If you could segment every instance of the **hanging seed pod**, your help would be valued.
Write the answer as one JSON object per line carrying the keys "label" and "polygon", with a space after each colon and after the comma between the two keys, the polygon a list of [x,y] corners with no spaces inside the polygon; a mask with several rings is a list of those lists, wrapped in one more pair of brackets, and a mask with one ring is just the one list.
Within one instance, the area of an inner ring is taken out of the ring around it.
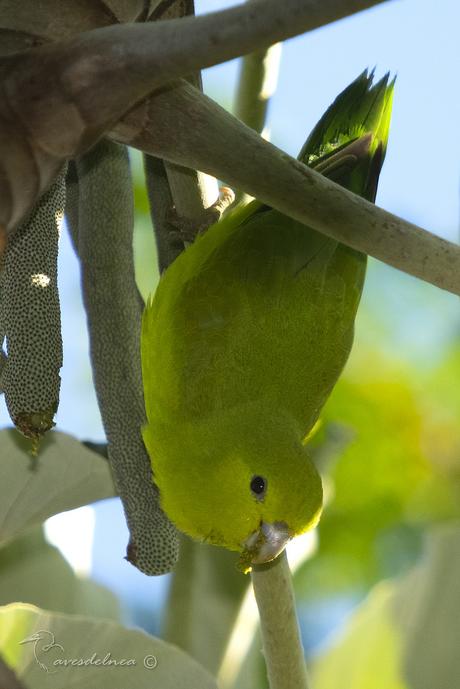
{"label": "hanging seed pod", "polygon": [[[4,393],[3,392],[3,373],[6,363],[6,356],[2,349],[0,349],[0,394]],[[0,335],[0,338],[3,342],[3,336]]]}
{"label": "hanging seed pod", "polygon": [[[133,256],[133,196],[128,156],[125,147],[103,140],[86,155],[79,159],[67,178],[71,197],[68,219],[74,243],[80,259],[84,302],[87,314],[94,381],[104,427],[108,442],[108,456],[117,489],[123,504],[130,532],[127,559],[141,571],[149,575],[162,574],[171,570],[178,557],[177,531],[160,508],[158,491],[153,481],[150,461],[142,440],[141,431],[145,418],[140,357],[140,335],[143,304],[135,282]],[[78,209],[76,205],[75,169],[78,177]]]}
{"label": "hanging seed pod", "polygon": [[62,365],[62,346],[60,312],[57,278],[58,243],[65,202],[65,171],[62,171],[54,183],[41,199],[27,219],[10,237],[3,256],[0,283],[0,324],[6,339],[7,357],[3,361],[1,380],[9,413],[13,422],[22,433],[36,443],[42,435],[52,427],[59,400],[60,380],[59,372]]}

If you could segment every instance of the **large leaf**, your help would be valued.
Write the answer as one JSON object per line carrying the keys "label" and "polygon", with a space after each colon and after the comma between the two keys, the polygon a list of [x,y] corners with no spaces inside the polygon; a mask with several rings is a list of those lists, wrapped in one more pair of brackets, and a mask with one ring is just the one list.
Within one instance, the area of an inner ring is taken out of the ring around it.
{"label": "large leaf", "polygon": [[57,548],[46,542],[41,527],[35,527],[0,549],[0,605],[19,601],[60,612],[85,614],[112,619],[119,619],[119,607],[115,596],[107,589],[93,581],[77,576]]}
{"label": "large leaf", "polygon": [[458,622],[460,615],[460,522],[437,527],[429,534],[425,559],[402,580],[382,583],[375,587],[369,597],[359,608],[350,622],[344,637],[316,663],[314,675],[316,689],[395,689],[455,689],[460,686],[460,628]]}
{"label": "large leaf", "polygon": [[216,673],[219,667],[245,592],[251,580],[237,569],[237,553],[206,544],[194,542],[184,536],[181,542],[180,557],[174,571],[166,612],[164,631],[165,639],[187,651],[211,672]]}
{"label": "large leaf", "polygon": [[50,613],[28,605],[14,604],[0,609],[0,652],[6,661],[29,689],[60,689],[64,686],[70,686],[74,689],[97,689],[105,687],[112,689],[125,689],[129,686],[138,689],[216,689],[217,685],[211,675],[195,661],[177,648],[139,631],[127,629],[113,622]]}
{"label": "large leaf", "polygon": [[0,434],[1,481],[0,488],[0,544],[8,541],[30,526],[40,523],[54,514],[102,499],[112,497],[115,493],[108,463],[99,455],[89,450],[74,438],[63,433],[55,432],[48,434],[41,442],[38,457],[30,456],[30,441],[25,440],[16,430],[2,430]]}
{"label": "large leaf", "polygon": [[[298,576],[299,589],[310,595],[335,593],[341,589],[366,589],[380,578],[400,573],[413,564],[420,550],[422,526],[428,521],[457,517],[460,513],[458,448],[460,444],[460,434],[451,423],[446,434],[445,425],[430,405],[428,391],[422,394],[417,380],[409,367],[389,359],[378,352],[357,348],[346,372],[334,391],[323,413],[324,427],[338,422],[349,429],[351,440],[336,461],[329,462],[325,478],[326,505],[319,527],[319,553]],[[312,440],[315,451],[323,440],[321,429]]]}

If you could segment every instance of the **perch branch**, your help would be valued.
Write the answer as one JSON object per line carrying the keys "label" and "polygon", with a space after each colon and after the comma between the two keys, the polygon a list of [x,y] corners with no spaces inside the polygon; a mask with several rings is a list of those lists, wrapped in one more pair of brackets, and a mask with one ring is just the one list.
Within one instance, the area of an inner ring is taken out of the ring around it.
{"label": "perch branch", "polygon": [[254,566],[251,576],[256,600],[259,612],[264,654],[269,682],[270,689],[309,689],[306,667],[299,631],[291,575],[285,550],[273,561],[265,565]]}
{"label": "perch branch", "polygon": [[181,80],[166,87],[132,111],[112,130],[113,137],[142,150],[183,165],[206,172],[276,208],[282,212],[349,246],[372,256],[392,266],[460,296],[460,247],[449,242],[364,200],[299,162],[266,141],[214,102]]}

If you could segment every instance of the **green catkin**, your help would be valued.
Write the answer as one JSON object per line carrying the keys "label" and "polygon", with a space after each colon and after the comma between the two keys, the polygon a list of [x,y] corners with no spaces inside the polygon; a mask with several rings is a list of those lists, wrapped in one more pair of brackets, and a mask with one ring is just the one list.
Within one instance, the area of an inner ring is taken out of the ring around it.
{"label": "green catkin", "polygon": [[43,196],[25,222],[16,229],[9,239],[3,258],[0,280],[0,320],[2,333],[5,338],[7,356],[3,358],[1,381],[9,414],[16,427],[36,444],[42,435],[54,425],[54,416],[58,407],[62,358],[61,322],[57,278],[58,243],[65,202],[65,171],[62,171],[51,187]]}
{"label": "green catkin", "polygon": [[[140,358],[140,334],[143,305],[135,282],[133,256],[133,197],[128,155],[125,147],[103,140],[86,155],[76,161],[78,184],[78,209],[74,208],[76,201],[75,189],[72,185],[72,201],[68,217],[70,229],[80,258],[84,301],[87,314],[94,381],[108,444],[108,454],[116,486],[124,507],[130,533],[127,559],[144,573],[151,575],[162,574],[171,570],[178,557],[178,542],[176,530],[160,508],[158,491],[153,482],[150,461],[142,441],[141,428],[145,421]],[[74,172],[67,181],[75,185]],[[78,217],[78,229],[74,225]]]}

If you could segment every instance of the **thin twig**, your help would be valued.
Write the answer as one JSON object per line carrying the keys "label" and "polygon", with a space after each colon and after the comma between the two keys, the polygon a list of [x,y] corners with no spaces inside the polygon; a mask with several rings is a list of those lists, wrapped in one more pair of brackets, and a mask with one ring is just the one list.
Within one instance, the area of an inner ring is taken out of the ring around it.
{"label": "thin twig", "polygon": [[179,238],[174,239],[171,234],[171,228],[169,219],[174,207],[170,186],[164,163],[162,159],[149,155],[144,155],[144,166],[147,191],[156,244],[158,268],[161,274],[184,249],[184,242]]}
{"label": "thin twig", "polygon": [[[268,140],[268,132],[265,128],[269,100],[276,90],[281,54],[281,43],[277,43],[265,49],[244,56],[241,62],[240,72],[235,100],[234,113],[237,118]],[[236,196],[237,202],[248,203],[251,197],[238,189]]]}
{"label": "thin twig", "polygon": [[259,611],[264,653],[270,689],[309,689],[306,667],[299,631],[291,576],[285,550],[273,561],[265,565],[258,565],[254,567],[251,575],[256,599]]}
{"label": "thin twig", "polygon": [[251,195],[321,232],[403,271],[460,296],[460,247],[439,237],[368,202],[304,165],[263,139],[211,100],[182,81],[169,86],[130,113],[113,131],[114,138],[161,157],[208,173],[227,182],[230,186],[243,189]]}
{"label": "thin twig", "polygon": [[247,55],[242,59],[235,101],[234,112],[236,117],[260,134],[263,132],[265,126],[269,101],[276,89],[281,55],[281,43],[276,43],[275,45]]}

